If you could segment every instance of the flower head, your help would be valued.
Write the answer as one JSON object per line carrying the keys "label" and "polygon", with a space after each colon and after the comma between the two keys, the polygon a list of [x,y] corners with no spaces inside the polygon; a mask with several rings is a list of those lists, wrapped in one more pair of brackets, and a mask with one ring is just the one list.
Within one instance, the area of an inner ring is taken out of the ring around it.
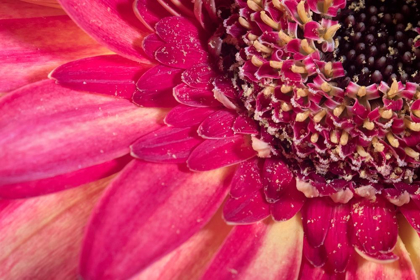
{"label": "flower head", "polygon": [[[396,1],[284,0],[181,1],[134,1],[133,9],[116,1],[107,3],[97,0],[89,4],[95,18],[78,1],[62,1],[62,5],[69,15],[97,40],[124,57],[115,55],[86,58],[65,64],[55,69],[50,75],[58,85],[48,81],[29,86],[37,101],[48,100],[48,110],[36,109],[34,125],[42,139],[34,144],[41,152],[20,144],[28,138],[17,139],[17,131],[22,131],[32,120],[28,108],[21,104],[28,88],[19,90],[2,99],[3,106],[9,105],[8,116],[18,119],[5,129],[10,137],[3,141],[10,151],[18,150],[30,167],[22,172],[9,160],[0,174],[5,174],[0,195],[11,198],[47,193],[65,188],[65,183],[51,189],[48,183],[65,181],[75,186],[122,170],[106,191],[96,209],[88,227],[82,252],[80,271],[85,279],[126,279],[142,271],[143,278],[154,274],[154,267],[174,259],[173,253],[184,254],[185,246],[199,246],[199,241],[209,242],[213,257],[204,257],[195,274],[209,279],[234,277],[274,277],[287,271],[290,278],[309,278],[321,272],[333,277],[354,276],[358,272],[357,258],[380,263],[393,263],[406,278],[415,277],[415,270],[409,265],[405,271],[400,267],[409,260],[398,238],[398,215],[402,214],[418,233],[420,227],[419,180],[420,147],[416,144],[420,131],[420,114],[418,61],[420,12],[415,1],[406,1],[395,9]],[[228,224],[237,225],[227,237],[229,230],[213,217],[224,200],[223,217]],[[211,229],[213,224],[222,230],[220,241],[211,242],[203,232]],[[80,90],[115,96],[119,99],[81,93]],[[15,112],[27,111],[28,116],[14,117]],[[71,148],[71,153],[63,152],[63,142]],[[61,92],[59,101],[48,92]],[[268,271],[263,269],[263,261],[270,263]],[[36,160],[27,160],[28,154],[35,156]],[[64,156],[64,163],[53,165]],[[52,110],[56,119],[48,119]],[[81,173],[84,180],[75,180]],[[252,263],[259,269],[249,269]],[[276,222],[266,220],[270,215]],[[277,251],[266,245],[271,243]]]}

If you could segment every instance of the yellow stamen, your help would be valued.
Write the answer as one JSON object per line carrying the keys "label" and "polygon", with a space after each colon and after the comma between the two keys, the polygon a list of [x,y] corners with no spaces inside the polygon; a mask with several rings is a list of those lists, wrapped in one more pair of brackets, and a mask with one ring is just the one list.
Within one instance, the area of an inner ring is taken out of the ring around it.
{"label": "yellow stamen", "polygon": [[338,144],[338,140],[339,142],[337,135],[337,131],[333,130],[335,131],[331,131],[330,136],[330,141],[335,144]]}
{"label": "yellow stamen", "polygon": [[406,154],[410,157],[416,160],[419,160],[420,153],[416,152],[416,151],[409,147],[405,147],[407,148],[404,148]]}
{"label": "yellow stamen", "polygon": [[332,64],[333,63],[330,62],[326,63],[324,67],[324,71],[326,75],[326,76],[331,77],[332,75]]}
{"label": "yellow stamen", "polygon": [[329,8],[330,8],[332,4],[332,0],[324,0],[323,8],[323,12],[326,13],[327,13]]}
{"label": "yellow stamen", "polygon": [[262,7],[256,3],[256,2],[252,0],[248,0],[247,3],[248,7],[252,10],[256,12],[258,12],[262,10]]}
{"label": "yellow stamen", "polygon": [[390,143],[392,147],[397,148],[399,147],[399,141],[392,135],[394,134],[388,133],[387,132],[386,137],[387,139],[389,143]]}
{"label": "yellow stamen", "polygon": [[340,138],[340,143],[343,147],[344,146],[347,144],[349,139],[349,135],[347,131],[343,131]]}
{"label": "yellow stamen", "polygon": [[305,97],[307,97],[309,95],[309,91],[308,90],[298,89],[297,91],[297,95],[302,98]]}
{"label": "yellow stamen", "polygon": [[373,146],[375,151],[378,152],[383,152],[385,147],[382,143],[380,143],[378,139],[375,136],[372,141]]}
{"label": "yellow stamen", "polygon": [[280,29],[280,25],[268,16],[265,11],[261,11],[260,16],[261,14],[261,20],[266,24],[276,30],[278,30]]}
{"label": "yellow stamen", "polygon": [[257,56],[253,55],[251,61],[252,64],[257,67],[261,67],[263,65],[263,61],[258,58]]}
{"label": "yellow stamen", "polygon": [[363,127],[367,129],[368,130],[373,130],[375,126],[373,122],[372,122],[367,119],[365,119],[363,125]]}
{"label": "yellow stamen", "polygon": [[300,66],[292,65],[293,66],[291,68],[292,72],[300,74],[306,74],[307,72],[306,68],[304,66]]}
{"label": "yellow stamen", "polygon": [[321,122],[321,121],[324,117],[326,115],[326,111],[325,110],[321,110],[320,112],[316,114],[313,118],[314,122],[318,123]]}
{"label": "yellow stamen", "polygon": [[340,105],[334,109],[333,112],[334,116],[339,117],[344,111],[346,107],[345,105]]}
{"label": "yellow stamen", "polygon": [[312,133],[310,140],[312,143],[316,143],[317,142],[319,138],[319,134],[318,133],[314,133],[313,135]]}
{"label": "yellow stamen", "polygon": [[381,109],[383,110],[379,110],[381,111],[379,112],[381,117],[385,119],[390,119],[391,117],[392,119],[393,113],[391,109],[385,110]]}
{"label": "yellow stamen", "polygon": [[297,6],[297,10],[299,17],[303,23],[304,24],[305,24],[310,21],[311,21],[310,17],[306,14],[305,5],[304,6],[305,2],[303,1],[301,1]]}
{"label": "yellow stamen", "polygon": [[316,51],[310,46],[309,45],[308,41],[306,40],[308,39],[303,39],[301,42],[301,47],[304,52],[308,54],[311,54]]}
{"label": "yellow stamen", "polygon": [[391,98],[395,97],[397,95],[398,91],[398,82],[394,79],[388,92],[388,97]]}
{"label": "yellow stamen", "polygon": [[293,108],[290,104],[284,103],[282,103],[281,108],[283,111],[287,112],[293,109]]}
{"label": "yellow stamen", "polygon": [[309,111],[305,111],[305,112],[298,113],[296,116],[296,119],[294,119],[298,122],[303,122],[309,117],[310,113]]}
{"label": "yellow stamen", "polygon": [[268,63],[270,63],[270,67],[274,68],[275,69],[279,69],[280,71],[281,67],[282,69],[283,63],[282,61],[274,61],[272,60]]}
{"label": "yellow stamen", "polygon": [[269,87],[264,88],[263,93],[266,97],[270,96],[270,95],[274,94],[274,87],[269,86]]}
{"label": "yellow stamen", "polygon": [[367,87],[364,86],[360,87],[357,93],[358,96],[361,97],[365,96],[367,92],[366,89],[366,88]]}
{"label": "yellow stamen", "polygon": [[357,153],[362,157],[368,157],[369,159],[370,155],[370,154],[366,152],[364,148],[361,146],[357,146]]}
{"label": "yellow stamen", "polygon": [[278,35],[280,39],[286,43],[289,43],[293,38],[289,36],[286,34],[281,30],[282,31],[279,31]]}
{"label": "yellow stamen", "polygon": [[248,34],[248,38],[250,41],[254,41],[258,39],[258,36],[251,33]]}
{"label": "yellow stamen", "polygon": [[292,91],[294,89],[290,86],[288,86],[284,84],[281,86],[281,92],[285,94],[286,93],[288,93]]}
{"label": "yellow stamen", "polygon": [[331,85],[327,82],[324,82],[321,86],[321,90],[322,90],[327,93],[331,91],[332,89]]}
{"label": "yellow stamen", "polygon": [[250,24],[247,20],[242,17],[239,17],[238,21],[241,26],[247,29],[251,29],[251,25]]}
{"label": "yellow stamen", "polygon": [[404,122],[407,128],[413,131],[418,132],[420,131],[420,123],[416,123],[411,121],[407,119],[405,119]]}
{"label": "yellow stamen", "polygon": [[279,0],[273,0],[272,3],[274,6],[276,8],[281,11],[284,11],[285,10],[284,7]]}
{"label": "yellow stamen", "polygon": [[337,25],[334,25],[328,28],[323,37],[326,41],[328,41],[332,39],[335,34],[341,26],[340,24],[335,24]]}
{"label": "yellow stamen", "polygon": [[257,41],[254,41],[253,46],[259,51],[264,53],[271,54],[272,52],[272,50],[268,47],[264,46],[264,45]]}

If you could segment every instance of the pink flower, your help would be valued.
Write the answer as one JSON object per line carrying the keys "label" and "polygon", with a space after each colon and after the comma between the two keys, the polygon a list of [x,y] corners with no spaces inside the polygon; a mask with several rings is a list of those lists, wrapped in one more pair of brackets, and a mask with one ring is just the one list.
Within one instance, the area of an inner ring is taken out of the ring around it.
{"label": "pink flower", "polygon": [[[196,1],[180,0],[94,0],[90,1],[62,0],[60,4],[69,16],[102,46],[85,37],[72,38],[80,32],[61,10],[4,1],[9,11],[21,7],[23,12],[14,19],[2,19],[0,34],[6,43],[1,70],[5,95],[0,100],[0,156],[0,197],[4,206],[3,226],[15,217],[21,220],[0,233],[0,242],[10,242],[12,232],[18,227],[33,226],[17,210],[22,203],[22,213],[49,200],[56,215],[62,212],[61,194],[66,204],[76,194],[84,197],[89,188],[68,190],[115,174],[93,211],[81,246],[81,233],[71,236],[68,230],[84,230],[84,218],[64,226],[65,237],[51,236],[57,242],[75,242],[71,257],[65,258],[65,251],[58,250],[62,265],[68,267],[62,275],[55,275],[55,268],[36,274],[29,271],[46,263],[40,262],[18,275],[19,265],[26,262],[14,245],[3,269],[11,277],[72,277],[75,269],[74,258],[80,254],[79,273],[83,279],[195,279],[255,279],[378,278],[415,279],[419,273],[420,213],[418,173],[420,149],[417,144],[420,118],[418,59],[418,9],[410,0],[395,11],[388,2],[322,1],[268,0]],[[71,217],[87,217],[91,201],[82,212]],[[33,245],[39,237],[43,242],[50,236],[46,232],[30,241]],[[30,230],[13,242],[17,244],[32,234]],[[43,18],[32,16],[42,12]],[[34,248],[27,245],[27,253]]]}

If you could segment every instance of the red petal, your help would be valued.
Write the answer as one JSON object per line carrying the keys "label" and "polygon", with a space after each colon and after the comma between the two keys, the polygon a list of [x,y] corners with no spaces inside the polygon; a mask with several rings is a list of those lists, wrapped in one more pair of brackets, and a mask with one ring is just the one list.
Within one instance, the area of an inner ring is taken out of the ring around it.
{"label": "red petal", "polygon": [[353,252],[353,247],[350,241],[350,229],[349,225],[350,211],[350,204],[335,204],[334,207],[332,217],[331,224],[324,244],[328,254],[328,263],[332,266],[336,273],[340,273],[345,272],[348,262],[350,257]]}
{"label": "red petal", "polygon": [[283,193],[281,197],[280,197],[278,201],[271,205],[271,214],[274,220],[279,221],[286,221],[294,216],[300,211],[304,204],[306,200],[306,198],[303,193],[298,190],[297,191],[295,179],[289,186]]}
{"label": "red petal", "polygon": [[223,105],[215,99],[212,90],[192,88],[184,84],[180,84],[173,89],[174,96],[179,103],[190,106],[195,107],[215,107]]}
{"label": "red petal", "polygon": [[251,148],[250,139],[238,135],[230,138],[213,140],[206,140],[196,148],[194,150],[191,154],[187,162],[190,169],[196,171],[203,171],[210,170],[239,163],[256,156],[256,152]]}
{"label": "red petal", "polygon": [[280,223],[270,222],[260,222],[252,225],[244,226],[236,226],[229,236],[202,278],[203,279],[297,279],[301,263],[303,234],[300,222],[297,217],[289,221]]}
{"label": "red petal", "polygon": [[22,1],[6,0],[2,0],[2,8],[0,11],[0,19],[19,19],[28,18],[47,17],[54,16],[65,15],[65,12],[61,9],[54,8],[41,6],[28,3]]}
{"label": "red petal", "polygon": [[0,185],[7,185],[48,178],[82,169],[100,164],[122,156],[129,153],[129,145],[139,137],[156,129],[160,126],[158,122],[162,116],[160,110],[140,109],[126,100],[78,92],[56,85],[54,81],[44,81],[23,88],[14,92],[0,100],[0,109],[2,116],[0,123],[1,135],[5,136],[0,139],[0,157],[2,161],[0,168]]}
{"label": "red petal", "polygon": [[96,40],[118,54],[132,60],[149,64],[149,60],[142,54],[141,47],[141,43],[146,32],[144,27],[134,14],[132,6],[132,1],[126,0],[109,0],[105,1],[99,0],[92,0],[84,2],[77,0],[59,0],[60,4],[71,18],[85,31]]}
{"label": "red petal", "polygon": [[98,206],[88,228],[81,259],[81,274],[84,279],[127,279],[143,269],[159,258],[172,251],[201,229],[214,214],[226,195],[229,180],[225,180],[227,170],[221,170],[203,173],[194,173],[180,169],[176,164],[152,164],[134,160],[119,176],[110,186]]}
{"label": "red petal", "polygon": [[308,242],[306,237],[305,236],[304,241],[303,251],[305,258],[309,261],[312,266],[317,267],[322,267],[325,263],[327,259],[327,253],[325,247],[322,245],[316,248],[312,247]]}
{"label": "red petal", "polygon": [[294,176],[285,164],[281,160],[277,159],[266,159],[264,164],[263,173],[263,182],[265,194],[269,202],[273,203],[279,200],[281,195],[288,189],[290,185],[296,186],[296,182],[293,180]]}
{"label": "red petal", "polygon": [[181,83],[181,76],[182,70],[172,68],[160,65],[158,65],[145,72],[137,83],[137,90],[133,96],[133,102],[141,106],[150,107],[172,107],[178,104],[172,95],[173,89],[177,84]]}
{"label": "red petal", "polygon": [[199,124],[210,115],[216,111],[210,108],[198,108],[180,105],[173,108],[168,114],[165,118],[165,123],[170,126],[179,127],[191,127]]}
{"label": "red petal", "polygon": [[238,116],[234,123],[233,127],[234,133],[251,134],[255,135],[259,133],[258,128],[258,127],[255,121],[250,118],[246,116],[241,116]]}
{"label": "red petal", "polygon": [[248,194],[238,198],[230,197],[227,200],[223,208],[223,216],[228,224],[251,224],[262,220],[266,218],[270,215],[270,206],[266,201],[261,191],[258,191],[251,194]]}
{"label": "red petal", "polygon": [[351,216],[354,227],[354,233],[361,247],[359,249],[365,253],[371,255],[379,253],[386,253],[392,251],[397,241],[398,229],[395,208],[391,203],[378,196],[374,202],[367,199],[363,199],[354,200],[352,207]]}
{"label": "red petal", "polygon": [[313,247],[318,247],[323,244],[331,224],[332,211],[333,209],[331,204],[332,204],[329,197],[322,198],[312,198],[307,200],[302,210],[302,221],[305,234],[309,244]]}
{"label": "red petal", "polygon": [[108,55],[104,56],[91,57],[70,62],[59,67],[49,75],[53,78],[60,84],[75,90],[106,94],[124,98],[131,99],[136,89],[136,82],[140,77],[150,66],[129,60],[117,55]]}
{"label": "red petal", "polygon": [[207,118],[203,121],[198,129],[198,134],[202,137],[208,139],[217,139],[229,137],[234,135],[232,128],[235,119],[237,115],[236,112],[229,111],[219,110]]}
{"label": "red petal", "polygon": [[143,49],[149,58],[154,59],[154,54],[156,50],[157,50],[164,45],[164,43],[155,33],[148,35],[143,41]]}
{"label": "red petal", "polygon": [[230,194],[234,197],[240,197],[245,195],[249,195],[253,193],[258,190],[262,189],[261,173],[259,165],[260,161],[258,158],[256,158],[243,162],[239,165],[232,180]]}
{"label": "red petal", "polygon": [[49,178],[26,182],[1,186],[0,189],[0,197],[6,199],[16,199],[25,198],[42,195],[76,187],[88,183],[107,177],[121,170],[132,158],[131,156],[127,155],[120,158],[111,160],[107,162],[68,173]]}
{"label": "red petal", "polygon": [[149,30],[153,32],[155,24],[161,19],[165,17],[172,15],[165,10],[159,2],[155,0],[135,0],[133,7],[135,13],[138,18]]}
{"label": "red petal", "polygon": [[78,262],[83,235],[85,227],[92,210],[103,190],[110,180],[106,179],[82,187],[50,195],[21,200],[0,200],[0,274],[2,279],[77,279],[78,269]]}
{"label": "red petal", "polygon": [[202,229],[185,242],[179,247],[167,255],[148,267],[138,275],[130,279],[133,280],[164,279],[199,279],[205,269],[229,233],[232,227],[227,225],[225,221],[221,217],[221,213],[217,212],[209,223]]}
{"label": "red petal", "polygon": [[189,86],[195,88],[204,88],[210,90],[212,89],[212,82],[213,80],[217,75],[208,64],[204,64],[202,65],[198,65],[194,66],[187,70],[182,74],[182,79],[184,83],[185,83]]}
{"label": "red petal", "polygon": [[413,200],[411,200],[408,204],[402,205],[399,209],[413,228],[420,234],[420,210],[417,206]]}
{"label": "red petal", "polygon": [[203,141],[197,134],[195,128],[178,128],[164,127],[160,129],[144,136],[140,138],[131,146],[132,154],[135,157],[146,161],[157,162],[161,162],[182,163],[186,161],[194,148]]}
{"label": "red petal", "polygon": [[[39,12],[39,14],[32,14],[30,7],[35,5],[22,4],[16,6],[11,14],[19,15],[25,18],[11,19],[4,19],[0,20],[0,39],[1,43],[0,64],[0,92],[4,92],[11,91],[26,85],[46,78],[49,72],[56,67],[69,61],[83,57],[105,53],[110,51],[98,44],[88,36],[78,27],[74,23],[70,18],[64,15],[58,16],[49,16],[48,12],[44,17],[42,11],[45,9],[51,10],[51,8],[39,8],[36,4],[33,12]],[[61,14],[61,10],[53,9]],[[3,7],[4,3],[2,3],[1,12],[3,12]],[[23,6],[21,11],[18,7]],[[20,1],[14,1],[13,2],[20,3]]]}

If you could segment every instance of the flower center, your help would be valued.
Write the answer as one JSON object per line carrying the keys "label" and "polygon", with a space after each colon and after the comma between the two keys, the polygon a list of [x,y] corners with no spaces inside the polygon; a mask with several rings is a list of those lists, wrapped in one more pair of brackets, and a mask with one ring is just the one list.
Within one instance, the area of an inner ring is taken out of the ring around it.
{"label": "flower center", "polygon": [[420,82],[420,76],[418,72],[420,68],[420,50],[414,46],[419,34],[413,28],[419,27],[420,14],[416,1],[409,0],[405,1],[389,0],[385,1],[377,0],[366,0],[365,2],[353,1],[348,4],[347,8],[338,13],[337,19],[343,25],[337,33],[338,47],[334,53],[341,61],[348,77],[360,85],[368,85],[384,81],[390,83],[395,79],[404,83],[408,81]]}
{"label": "flower center", "polygon": [[420,79],[417,70],[420,66],[418,31],[419,12],[415,1],[409,0],[397,4],[397,0],[336,1],[332,0],[299,2],[292,0],[279,1],[237,0],[236,11],[224,21],[225,35],[221,54],[232,54],[231,59],[223,58],[219,66],[227,70],[247,113],[263,127],[260,139],[271,146],[270,157],[280,157],[300,179],[322,186],[376,186],[391,187],[396,183],[403,182],[411,184],[418,180],[420,161],[420,96],[419,85],[415,83]]}

